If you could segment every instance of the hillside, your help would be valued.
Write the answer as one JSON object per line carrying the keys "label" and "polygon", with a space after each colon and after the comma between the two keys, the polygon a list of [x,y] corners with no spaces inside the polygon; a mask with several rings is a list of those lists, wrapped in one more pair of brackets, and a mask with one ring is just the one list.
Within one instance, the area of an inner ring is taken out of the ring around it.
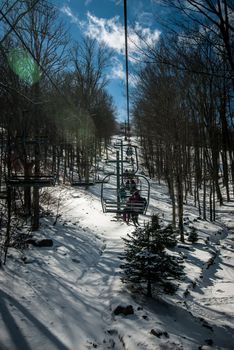
{"label": "hillside", "polygon": [[[114,215],[102,213],[99,195],[101,185],[96,185],[88,190],[61,186],[50,190],[50,197],[60,199],[59,216],[56,225],[53,225],[57,209],[57,201],[55,201],[51,212],[41,220],[41,228],[37,234],[38,238],[51,238],[54,243],[53,247],[39,248],[30,246],[27,250],[21,252],[11,248],[6,265],[0,269],[1,288],[0,350],[35,350],[43,348],[50,350],[117,349],[122,350],[189,349],[232,349],[234,341],[234,268],[234,237],[232,217],[234,202],[219,209],[217,223],[213,224],[199,219],[194,207],[185,205],[185,227],[194,226],[199,230],[199,242],[193,245],[191,243],[179,244],[177,248],[184,260],[186,276],[175,295],[171,296],[161,294],[150,300],[136,292],[132,296],[120,281],[119,256],[123,249],[123,241],[120,239],[135,228],[132,224],[128,226],[121,220],[115,220]],[[140,216],[140,224],[149,219],[152,213],[157,213],[166,221],[170,221],[171,209],[166,187],[151,180],[151,199],[147,217]],[[120,315],[116,316],[113,312],[118,305],[133,305],[134,314],[127,316]]]}

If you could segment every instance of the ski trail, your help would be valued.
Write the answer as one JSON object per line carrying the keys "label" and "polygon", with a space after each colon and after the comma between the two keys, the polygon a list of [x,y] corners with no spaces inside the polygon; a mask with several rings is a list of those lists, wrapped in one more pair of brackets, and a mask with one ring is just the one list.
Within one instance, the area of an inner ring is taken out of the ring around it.
{"label": "ski trail", "polygon": [[[85,317],[82,317],[82,343],[80,343],[81,348],[88,349],[99,348],[104,350],[113,348],[119,350],[124,349],[123,344],[118,336],[118,332],[113,330],[112,301],[118,294],[121,289],[121,282],[119,277],[120,267],[119,269],[120,261],[119,257],[123,250],[123,242],[120,236],[125,236],[127,232],[131,232],[134,228],[133,226],[128,226],[121,221],[113,220],[113,216],[102,213],[100,202],[95,196],[89,193],[85,192],[79,197],[75,196],[76,189],[66,189],[64,192],[64,197],[69,199],[63,201],[62,216],[59,220],[67,220],[74,221],[77,215],[76,212],[81,208],[81,212],[79,212],[79,225],[90,232],[95,232],[95,236],[100,239],[103,243],[99,258],[92,265],[88,266],[82,274],[78,276],[72,289],[77,293],[78,297],[76,308],[78,310],[82,310],[82,304],[86,306]],[[87,311],[90,316],[87,318]],[[71,196],[74,200],[70,200]]]}

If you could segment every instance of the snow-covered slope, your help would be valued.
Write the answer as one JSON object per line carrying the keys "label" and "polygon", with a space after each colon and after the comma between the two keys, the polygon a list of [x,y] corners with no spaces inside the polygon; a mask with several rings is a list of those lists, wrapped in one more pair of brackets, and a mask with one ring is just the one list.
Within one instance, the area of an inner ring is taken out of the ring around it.
{"label": "snow-covered slope", "polygon": [[[60,214],[57,224],[53,225],[56,209],[54,205],[54,216],[49,216],[42,219],[39,237],[53,238],[54,247],[42,248],[31,247],[23,253],[11,249],[6,265],[0,271],[0,350],[81,350],[97,348],[101,350],[112,349],[122,350],[189,349],[234,349],[234,239],[232,215],[234,202],[220,209],[218,224],[212,224],[197,218],[197,211],[188,204],[185,209],[186,227],[193,225],[199,229],[199,242],[193,246],[189,243],[181,245],[177,248],[184,260],[187,275],[174,297],[161,295],[154,299],[148,300],[136,293],[132,297],[121,283],[119,277],[119,256],[123,249],[123,242],[121,238],[134,229],[133,225],[128,226],[121,221],[117,221],[112,214],[102,214],[99,195],[100,189],[98,184],[88,191],[81,189],[60,186],[52,190],[51,195],[61,199]],[[140,218],[141,223],[150,218],[150,213],[158,213],[169,222],[171,209],[166,187],[152,181],[151,201],[148,216]],[[134,314],[129,316],[114,315],[113,311],[118,304],[134,306]],[[28,259],[20,260],[25,255]]]}

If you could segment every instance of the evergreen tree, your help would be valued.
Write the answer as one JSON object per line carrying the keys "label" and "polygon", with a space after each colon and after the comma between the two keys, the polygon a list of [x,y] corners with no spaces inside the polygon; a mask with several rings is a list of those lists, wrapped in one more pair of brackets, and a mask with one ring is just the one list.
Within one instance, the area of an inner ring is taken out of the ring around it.
{"label": "evergreen tree", "polygon": [[188,240],[189,241],[193,243],[197,242],[198,240],[198,235],[197,231],[195,227],[192,227],[192,229],[189,235]]}
{"label": "evergreen tree", "polygon": [[128,234],[128,238],[124,238],[125,246],[125,252],[122,258],[126,262],[120,266],[123,269],[122,282],[129,283],[142,283],[147,285],[147,296],[152,296],[152,285],[155,284],[163,286],[168,284],[168,279],[179,279],[182,275],[183,267],[178,262],[177,258],[168,254],[165,249],[176,245],[175,233],[171,225],[161,229],[158,218],[155,214],[152,218],[151,223],[144,228],[137,228],[132,234]]}

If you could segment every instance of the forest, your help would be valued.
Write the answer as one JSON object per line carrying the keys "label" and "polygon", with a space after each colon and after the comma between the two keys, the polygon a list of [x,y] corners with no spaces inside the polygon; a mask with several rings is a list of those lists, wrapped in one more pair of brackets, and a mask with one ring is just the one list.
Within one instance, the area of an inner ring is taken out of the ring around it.
{"label": "forest", "polygon": [[[0,175],[1,213],[1,249],[6,253],[15,226],[30,217],[33,231],[39,229],[40,203],[40,189],[67,182],[93,182],[97,174],[98,162],[105,153],[112,136],[119,128],[112,96],[108,92],[108,80],[106,72],[113,53],[107,47],[88,37],[76,42],[70,38],[68,29],[51,2],[38,0],[26,1],[1,1],[0,81],[1,129],[0,137],[1,157]],[[201,3],[193,0],[181,1],[162,0],[161,5],[169,9],[173,15],[168,19],[158,19],[167,30],[160,36],[159,42],[140,50],[139,63],[135,72],[135,84],[131,89],[131,135],[139,138],[143,154],[143,165],[151,178],[166,182],[172,203],[172,224],[179,227],[183,242],[183,206],[188,196],[192,197],[201,217],[212,221],[216,220],[216,204],[233,199],[234,188],[233,109],[234,70],[233,45],[234,32],[232,11],[234,4],[230,1],[205,1]]]}
{"label": "forest", "polygon": [[[0,285],[0,350],[39,350],[42,343],[45,350],[109,349],[136,350],[172,349],[179,350],[231,349],[234,341],[233,322],[234,251],[233,238],[234,168],[234,4],[232,0],[109,0],[64,1],[46,0],[0,0]],[[123,118],[118,112],[122,109],[120,95],[110,87],[116,77],[117,73],[125,105]],[[87,17],[96,21],[95,36],[81,30]],[[83,17],[75,12],[79,6],[86,9]],[[72,26],[80,27],[80,35],[73,35]],[[124,13],[113,15],[113,8]],[[104,19],[109,10],[113,17]]]}
{"label": "forest", "polygon": [[37,230],[39,226],[39,192],[42,187],[52,186],[62,177],[64,181],[88,181],[95,176],[95,168],[102,153],[115,129],[115,108],[106,88],[105,68],[109,64],[110,52],[103,46],[99,45],[93,40],[85,38],[78,42],[71,42],[65,24],[59,18],[58,10],[50,3],[46,1],[5,1],[1,2],[0,14],[1,18],[0,67],[1,143],[0,189],[1,193],[1,228],[4,232],[1,236],[1,249],[6,251],[15,227],[26,217],[32,217],[32,230]]}
{"label": "forest", "polygon": [[176,208],[178,208],[178,219],[183,241],[183,205],[188,196],[192,196],[202,218],[215,222],[216,214],[216,202],[222,205],[225,200],[229,202],[233,197],[234,163],[233,154],[234,136],[233,132],[234,44],[234,31],[232,15],[234,10],[232,1],[172,1],[162,0],[163,6],[170,6],[173,10],[174,17],[165,20],[165,25],[171,29],[161,39],[156,48],[149,47],[147,51],[143,53],[144,67],[138,72],[136,89],[134,95],[133,112],[137,130],[144,152],[144,160],[150,176],[165,180],[169,190],[173,208],[172,221],[176,223]]}

